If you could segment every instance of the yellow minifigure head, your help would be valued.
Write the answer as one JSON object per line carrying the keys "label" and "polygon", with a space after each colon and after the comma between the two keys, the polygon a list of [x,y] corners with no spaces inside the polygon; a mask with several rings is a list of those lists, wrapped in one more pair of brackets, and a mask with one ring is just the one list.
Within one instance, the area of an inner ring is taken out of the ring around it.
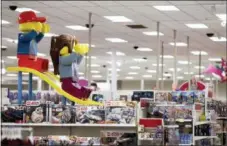
{"label": "yellow minifigure head", "polygon": [[18,18],[19,26],[19,30],[23,32],[25,32],[29,31],[34,30],[38,32],[41,32],[42,28],[42,22],[43,24],[46,20],[46,18],[44,17],[37,17],[35,13],[32,11],[27,11],[20,13],[20,14]]}

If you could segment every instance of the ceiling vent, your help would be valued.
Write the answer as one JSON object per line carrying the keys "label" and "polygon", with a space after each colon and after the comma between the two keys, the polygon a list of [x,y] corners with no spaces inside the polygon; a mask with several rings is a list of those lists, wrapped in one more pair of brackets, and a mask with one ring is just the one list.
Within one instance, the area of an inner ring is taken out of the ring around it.
{"label": "ceiling vent", "polygon": [[128,27],[132,29],[143,29],[148,28],[146,26],[139,24],[137,25],[125,25]]}

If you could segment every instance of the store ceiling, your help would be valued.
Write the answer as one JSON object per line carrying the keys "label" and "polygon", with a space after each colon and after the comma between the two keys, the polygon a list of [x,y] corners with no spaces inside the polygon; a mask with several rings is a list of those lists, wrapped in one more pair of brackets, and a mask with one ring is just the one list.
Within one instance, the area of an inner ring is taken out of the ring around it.
{"label": "store ceiling", "polygon": [[[215,58],[226,57],[226,41],[220,42],[215,42],[206,36],[206,33],[213,33],[219,37],[226,37],[226,27],[221,26],[221,21],[215,14],[226,14],[226,1],[33,1],[18,1],[14,2],[6,1],[2,1],[2,19],[11,23],[2,25],[2,38],[17,39],[18,29],[17,19],[19,12],[9,10],[9,5],[15,5],[21,8],[30,8],[40,12],[38,16],[46,16],[51,27],[51,33],[58,34],[71,34],[76,36],[81,43],[88,43],[88,30],[74,30],[64,27],[68,25],[79,25],[84,26],[88,21],[88,13],[92,11],[92,22],[94,26],[92,30],[92,44],[96,46],[91,49],[91,54],[97,58],[92,60],[92,64],[97,64],[102,67],[92,67],[93,74],[103,76],[101,77],[96,76],[92,79],[97,80],[106,79],[106,75],[107,71],[101,65],[111,66],[107,62],[111,60],[107,52],[113,49],[125,53],[125,56],[118,56],[117,60],[121,63],[119,75],[119,79],[124,79],[128,76],[132,76],[135,79],[141,79],[144,75],[152,75],[152,78],[148,76],[144,79],[151,79],[155,79],[155,73],[149,73],[144,70],[147,67],[152,70],[156,70],[156,67],[152,65],[156,63],[157,37],[153,36],[144,35],[143,32],[152,31],[156,31],[157,21],[160,21],[160,32],[165,35],[160,36],[160,40],[164,42],[164,55],[174,55],[174,47],[168,43],[173,42],[173,30],[177,29],[177,42],[182,42],[187,43],[187,35],[190,39],[190,51],[201,50],[209,54],[202,57],[202,65],[207,67],[210,62],[208,58]],[[3,58],[5,62],[5,66],[16,66],[16,60],[5,58],[8,56],[16,56],[16,44],[3,39],[1,44],[7,47],[7,51],[2,52]],[[50,42],[50,38],[46,37],[39,45],[39,51],[49,56]],[[125,16],[134,22],[115,23],[103,17],[105,16]],[[159,11],[153,7],[158,5],[171,5],[176,7],[181,11]],[[200,57],[190,54],[191,63],[191,71],[198,75],[198,69],[194,68],[199,64],[198,59]],[[178,60],[187,60],[187,47],[177,47]],[[164,59],[164,72],[171,72],[169,69],[174,67],[174,59]],[[187,23],[201,23],[207,25],[208,29],[193,29],[186,26]],[[182,69],[177,76],[186,77],[185,72],[187,72],[187,65],[178,64],[177,67]],[[114,43],[104,40],[107,38],[120,38],[127,41],[126,43]],[[154,49],[152,52],[140,52],[132,48],[135,46]],[[145,29],[131,29],[125,25],[140,24],[148,28]],[[137,63],[132,59],[147,57],[149,61]],[[84,62],[80,67],[80,71],[84,73]],[[131,69],[130,66],[139,66],[141,69]],[[133,74],[128,72],[137,72]],[[94,73],[98,71],[101,73]]]}

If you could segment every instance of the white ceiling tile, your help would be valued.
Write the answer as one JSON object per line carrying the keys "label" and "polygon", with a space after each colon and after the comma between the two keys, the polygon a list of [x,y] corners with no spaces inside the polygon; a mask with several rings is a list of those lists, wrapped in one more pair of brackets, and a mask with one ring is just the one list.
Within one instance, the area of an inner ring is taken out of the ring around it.
{"label": "white ceiling tile", "polygon": [[116,1],[92,1],[92,3],[94,3],[98,5],[107,7],[108,6],[119,6],[118,2],[117,4]]}
{"label": "white ceiling tile", "polygon": [[78,7],[83,6],[87,6],[92,7],[93,6],[97,6],[97,4],[96,4],[91,1],[65,1],[65,3],[67,3],[71,6],[77,6]]}
{"label": "white ceiling tile", "polygon": [[195,5],[199,4],[195,1],[169,1],[170,3],[176,6],[181,5]]}
{"label": "white ceiling tile", "polygon": [[42,1],[40,2],[48,6],[53,7],[65,7],[70,6],[70,4],[63,1]]}

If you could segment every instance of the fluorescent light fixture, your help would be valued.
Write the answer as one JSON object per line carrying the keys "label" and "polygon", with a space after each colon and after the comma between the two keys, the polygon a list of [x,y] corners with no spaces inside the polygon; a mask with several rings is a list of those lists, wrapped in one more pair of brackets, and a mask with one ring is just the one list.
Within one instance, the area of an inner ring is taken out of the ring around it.
{"label": "fluorescent light fixture", "polygon": [[[120,69],[116,69],[118,73],[119,71],[120,73]],[[107,70],[112,71],[112,69],[110,68]]]}
{"label": "fluorescent light fixture", "polygon": [[216,15],[220,20],[225,21],[226,21],[226,14],[216,14]]}
{"label": "fluorescent light fixture", "polygon": [[1,46],[1,49],[6,49],[8,47],[6,46]]}
{"label": "fluorescent light fixture", "polygon": [[[97,59],[97,57],[93,56],[91,56],[91,59]],[[85,58],[89,58],[89,56],[85,56]]]}
{"label": "fluorescent light fixture", "polygon": [[166,59],[170,59],[174,58],[174,57],[170,55],[166,55],[162,56],[161,54],[160,58],[162,58],[162,57]]}
{"label": "fluorescent light fixture", "polygon": [[91,64],[91,67],[100,67],[100,65],[98,64]]}
{"label": "fluorescent light fixture", "polygon": [[[164,66],[166,65],[164,64],[159,64],[159,67]],[[152,64],[153,66],[157,66],[157,64]]]}
{"label": "fluorescent light fixture", "polygon": [[4,24],[9,24],[11,23],[5,20],[1,20],[1,23]]}
{"label": "fluorescent light fixture", "polygon": [[96,70],[95,70],[91,70],[91,73],[95,73],[96,74],[101,72]]}
{"label": "fluorescent light fixture", "polygon": [[[116,64],[119,66],[121,66],[121,62],[117,61]],[[107,61],[108,64],[112,64],[112,62],[111,61]]]}
{"label": "fluorescent light fixture", "polygon": [[1,59],[1,63],[4,63],[6,61],[2,60]]}
{"label": "fluorescent light fixture", "polygon": [[163,76],[167,77],[171,77],[173,75],[169,73],[164,73]]}
{"label": "fluorescent light fixture", "polygon": [[211,40],[217,42],[226,42],[226,38],[224,37],[210,37]]}
{"label": "fluorescent light fixture", "polygon": [[[108,76],[112,76],[111,72]],[[117,74],[117,78],[118,77],[121,75]]]}
{"label": "fluorescent light fixture", "polygon": [[212,80],[210,79],[215,80],[214,78],[207,78],[209,77],[205,78],[205,80]]}
{"label": "fluorescent light fixture", "polygon": [[16,77],[18,75],[16,74],[6,74],[6,76],[12,77]]}
{"label": "fluorescent light fixture", "polygon": [[[89,44],[87,43],[80,43],[80,44],[89,46]],[[96,45],[90,44],[92,45],[90,46],[94,48],[95,46]]]}
{"label": "fluorescent light fixture", "polygon": [[[184,47],[188,45],[187,44],[183,42],[176,42],[176,46],[180,47]],[[174,42],[170,42],[169,44],[173,46],[174,46]]]}
{"label": "fluorescent light fixture", "polygon": [[113,43],[124,43],[128,42],[128,41],[118,38],[105,38],[106,41],[109,41]]}
{"label": "fluorescent light fixture", "polygon": [[103,76],[99,75],[92,75],[93,78],[101,78]]}
{"label": "fluorescent light fixture", "polygon": [[154,8],[160,11],[180,11],[178,8],[172,5],[160,5],[158,6],[153,6]]}
{"label": "fluorescent light fixture", "polygon": [[104,16],[104,18],[105,18],[112,21],[113,22],[134,22],[132,20],[124,16]]}
{"label": "fluorescent light fixture", "polygon": [[44,57],[47,55],[42,53],[37,53],[37,56]]}
{"label": "fluorescent light fixture", "polygon": [[195,29],[207,29],[209,27],[204,24],[196,23],[194,24],[185,24],[187,27]]}
{"label": "fluorescent light fixture", "polygon": [[140,67],[138,66],[131,66],[130,69],[140,69]]}
{"label": "fluorescent light fixture", "polygon": [[26,72],[22,73],[24,75],[29,75],[29,73],[24,73]]}
{"label": "fluorescent light fixture", "polygon": [[[184,72],[185,75],[188,75],[189,73],[188,72]],[[195,73],[194,72],[190,72],[190,76],[191,75]]]}
{"label": "fluorescent light fixture", "polygon": [[82,72],[77,73],[80,75],[84,75],[84,73]]}
{"label": "fluorescent light fixture", "polygon": [[77,25],[70,25],[65,27],[71,29],[76,30],[88,30],[88,28],[83,26]]}
{"label": "fluorescent light fixture", "polygon": [[196,66],[193,68],[198,69],[205,69],[205,67],[203,66]]}
{"label": "fluorescent light fixture", "polygon": [[144,52],[154,51],[150,48],[139,48],[135,50],[141,51]]}
{"label": "fluorescent light fixture", "polygon": [[17,57],[15,56],[7,56],[8,59],[17,59]]}
{"label": "fluorescent light fixture", "polygon": [[46,33],[45,32],[44,37],[48,37],[59,36],[57,34],[51,33]]}
{"label": "fluorescent light fixture", "polygon": [[199,54],[204,55],[208,55],[208,53],[204,51],[191,51],[191,54],[196,55],[201,55]]}
{"label": "fluorescent light fixture", "polygon": [[222,61],[221,58],[210,58],[207,60],[217,62],[219,61]]}
{"label": "fluorescent light fixture", "polygon": [[1,69],[1,74],[5,74],[6,73],[6,69],[4,68]]}
{"label": "fluorescent light fixture", "polygon": [[[173,71],[172,72],[176,70],[173,68],[169,68],[169,71]],[[177,68],[177,72],[181,71],[181,69],[179,68]]]}
{"label": "fluorescent light fixture", "polygon": [[152,75],[143,75],[144,78],[152,78]]}
{"label": "fluorescent light fixture", "polygon": [[[121,52],[118,52],[117,50],[116,55],[119,56],[125,56],[125,53]],[[106,53],[112,55],[112,52],[108,52]]]}
{"label": "fluorescent light fixture", "polygon": [[177,79],[183,79],[185,77],[181,76],[178,76]]}
{"label": "fluorescent light fixture", "polygon": [[135,60],[133,61],[140,62],[147,62],[147,60],[146,59],[136,58],[132,60]]}
{"label": "fluorescent light fixture", "polygon": [[17,44],[18,42],[18,40],[14,40],[10,38],[3,38],[3,40],[5,40],[9,42]]}
{"label": "fluorescent light fixture", "polygon": [[206,76],[202,75],[195,75],[195,77],[200,78],[198,77],[203,78]]}
{"label": "fluorescent light fixture", "polygon": [[130,72],[127,74],[132,75],[137,75],[139,73],[135,72]]}
{"label": "fluorescent light fixture", "polygon": [[26,11],[32,11],[36,13],[41,13],[39,11],[29,8],[18,8],[14,11],[21,12],[19,13]]}
{"label": "fluorescent light fixture", "polygon": [[156,73],[156,70],[147,70],[148,73]]}
{"label": "fluorescent light fixture", "polygon": [[85,79],[85,77],[84,76],[80,76],[79,79]]}
{"label": "fluorescent light fixture", "polygon": [[[151,31],[149,32],[143,32],[144,35],[155,36],[157,36],[158,35],[157,31]],[[159,36],[163,36],[164,34],[160,32],[159,32]]]}
{"label": "fluorescent light fixture", "polygon": [[177,62],[179,63],[178,64],[186,65],[189,64],[193,64],[190,62],[181,60]]}
{"label": "fluorescent light fixture", "polygon": [[125,79],[134,79],[134,78],[130,76],[126,76],[128,77],[125,77]]}
{"label": "fluorescent light fixture", "polygon": [[[159,80],[162,80],[162,78],[159,78]],[[166,80],[166,78],[163,78],[163,80]]]}

